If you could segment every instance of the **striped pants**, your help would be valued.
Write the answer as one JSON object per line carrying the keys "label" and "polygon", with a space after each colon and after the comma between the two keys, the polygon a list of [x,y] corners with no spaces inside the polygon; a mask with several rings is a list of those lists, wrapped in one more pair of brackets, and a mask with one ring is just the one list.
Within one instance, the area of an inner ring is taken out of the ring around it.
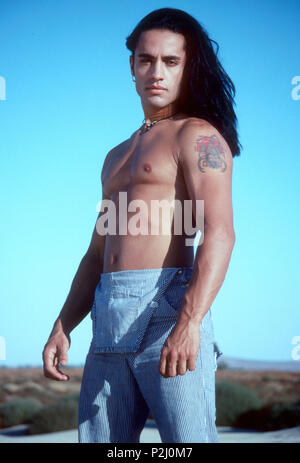
{"label": "striped pants", "polygon": [[217,357],[221,355],[214,340],[211,310],[206,313],[199,327],[200,333],[200,346],[196,362],[196,369],[174,377],[165,378],[160,375],[158,368],[162,348],[176,321],[184,293],[192,272],[192,267],[121,271],[102,274],[95,293],[95,299],[91,315],[93,322],[93,337],[86,359],[82,379],[79,403],[78,428],[78,439],[80,443],[100,442],[105,443],[139,443],[140,436],[150,411],[155,421],[163,443],[219,443],[215,420],[216,416],[215,399],[215,372],[217,368]]}

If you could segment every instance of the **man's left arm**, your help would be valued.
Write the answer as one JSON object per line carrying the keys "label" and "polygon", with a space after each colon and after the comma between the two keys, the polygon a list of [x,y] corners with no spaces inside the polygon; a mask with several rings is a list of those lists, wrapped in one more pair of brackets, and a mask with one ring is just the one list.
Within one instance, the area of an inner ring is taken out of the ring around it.
{"label": "man's left arm", "polygon": [[193,272],[182,303],[177,322],[162,348],[159,371],[162,376],[167,377],[185,374],[187,369],[194,370],[200,345],[200,328],[201,321],[210,308],[225,278],[235,240],[233,221],[232,196],[232,174],[233,160],[231,152],[225,140],[217,130],[205,121],[199,120],[188,121],[179,134],[178,143],[179,147],[178,160],[179,166],[182,170],[189,196],[192,201],[194,218],[196,218],[196,200],[204,200],[204,239],[202,245],[198,247],[195,258]]}

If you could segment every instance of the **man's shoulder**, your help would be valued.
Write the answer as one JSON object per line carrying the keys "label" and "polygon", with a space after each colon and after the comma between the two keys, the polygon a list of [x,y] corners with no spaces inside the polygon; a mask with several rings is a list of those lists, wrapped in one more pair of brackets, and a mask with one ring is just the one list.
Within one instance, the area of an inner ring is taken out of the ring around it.
{"label": "man's shoulder", "polygon": [[132,140],[136,134],[137,131],[134,131],[129,137],[118,144],[111,149],[109,151],[106,156],[106,158],[109,158],[127,146]]}
{"label": "man's shoulder", "polygon": [[198,134],[200,135],[207,134],[209,135],[214,132],[221,136],[219,132],[211,123],[204,119],[198,117],[192,116],[187,116],[183,118],[182,122],[178,131],[178,136],[179,140],[186,138],[192,137]]}
{"label": "man's shoulder", "polygon": [[231,155],[231,152],[227,142],[218,129],[208,121],[199,117],[187,116],[183,121],[178,131],[177,138],[178,140],[179,150],[185,150],[187,146],[190,146],[190,144],[196,143],[200,140],[208,139],[206,140],[215,140],[223,146],[228,154]]}

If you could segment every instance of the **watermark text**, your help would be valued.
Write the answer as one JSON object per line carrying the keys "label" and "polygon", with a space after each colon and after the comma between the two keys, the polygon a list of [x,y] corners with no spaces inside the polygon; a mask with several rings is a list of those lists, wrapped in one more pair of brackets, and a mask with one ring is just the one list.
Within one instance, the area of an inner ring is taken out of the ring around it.
{"label": "watermark text", "polygon": [[4,77],[0,76],[0,100],[6,100],[6,82]]}
{"label": "watermark text", "polygon": [[125,235],[129,234],[134,236],[141,235],[187,235],[194,238],[185,238],[185,242],[186,246],[193,246],[195,236],[199,230],[203,241],[204,229],[204,200],[197,200],[193,202],[192,200],[166,199],[158,200],[152,199],[147,202],[141,199],[134,199],[127,203],[127,191],[124,192],[119,192],[119,197],[115,202],[109,199],[103,199],[97,208],[98,212],[101,212],[96,224],[96,229],[99,235]]}
{"label": "watermark text", "polygon": [[295,360],[300,360],[300,336],[294,336],[292,339],[292,344],[296,346],[292,349],[291,355],[294,361]]}
{"label": "watermark text", "polygon": [[300,99],[300,76],[294,76],[292,79],[292,85],[295,86],[292,90],[291,95],[292,99],[296,101]]}
{"label": "watermark text", "polygon": [[0,336],[0,360],[6,360],[6,347],[5,338],[2,336]]}

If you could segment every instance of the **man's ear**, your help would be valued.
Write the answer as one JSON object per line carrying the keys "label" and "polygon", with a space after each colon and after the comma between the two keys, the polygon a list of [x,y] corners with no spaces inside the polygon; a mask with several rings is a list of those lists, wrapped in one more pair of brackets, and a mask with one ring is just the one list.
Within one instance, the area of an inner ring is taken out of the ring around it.
{"label": "man's ear", "polygon": [[134,64],[133,57],[132,54],[129,58],[130,62],[131,73],[133,77],[134,75]]}

